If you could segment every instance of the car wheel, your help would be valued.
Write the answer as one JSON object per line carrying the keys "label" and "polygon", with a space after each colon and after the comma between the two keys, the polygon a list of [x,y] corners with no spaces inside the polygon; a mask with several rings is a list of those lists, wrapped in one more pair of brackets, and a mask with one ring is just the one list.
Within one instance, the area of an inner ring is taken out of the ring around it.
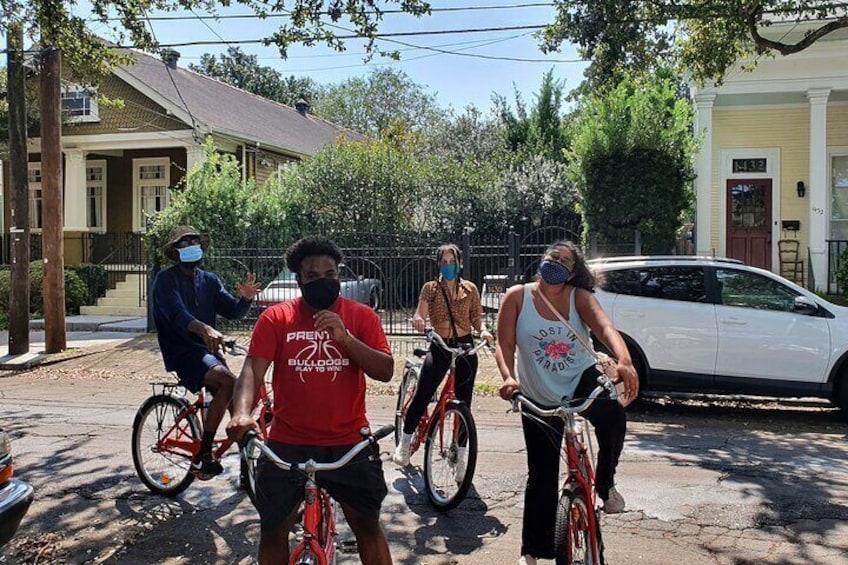
{"label": "car wheel", "polygon": [[369,297],[369,306],[375,311],[379,310],[380,303],[379,290],[375,287],[371,289]]}

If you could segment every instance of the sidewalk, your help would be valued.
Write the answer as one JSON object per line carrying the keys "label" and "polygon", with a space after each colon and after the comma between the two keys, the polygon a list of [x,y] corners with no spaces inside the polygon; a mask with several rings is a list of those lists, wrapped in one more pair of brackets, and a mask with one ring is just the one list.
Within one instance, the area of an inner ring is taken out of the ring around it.
{"label": "sidewalk", "polygon": [[9,355],[8,343],[9,339],[8,331],[0,331],[0,369],[9,370],[21,370],[45,363],[68,359],[81,354],[82,350],[97,347],[115,346],[133,339],[146,330],[146,318],[77,316],[71,316],[66,319],[66,351],[56,354],[45,354],[45,334],[43,330],[44,320],[34,320],[30,321],[29,352],[21,355]]}

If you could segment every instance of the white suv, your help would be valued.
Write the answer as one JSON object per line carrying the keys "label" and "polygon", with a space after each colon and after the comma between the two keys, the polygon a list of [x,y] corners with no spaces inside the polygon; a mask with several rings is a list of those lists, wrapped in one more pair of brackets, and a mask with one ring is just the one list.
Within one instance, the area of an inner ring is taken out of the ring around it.
{"label": "white suv", "polygon": [[832,399],[848,416],[848,308],[837,306],[771,272],[748,266],[735,260],[686,256],[648,256],[589,260],[590,267],[598,276],[597,297],[628,344],[644,389],[656,391],[685,391],[782,396],[812,396]]}

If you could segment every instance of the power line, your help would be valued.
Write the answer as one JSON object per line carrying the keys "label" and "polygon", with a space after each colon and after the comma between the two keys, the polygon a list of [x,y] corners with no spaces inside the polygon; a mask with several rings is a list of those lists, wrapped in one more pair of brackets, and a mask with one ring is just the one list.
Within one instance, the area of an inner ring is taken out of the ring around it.
{"label": "power line", "polygon": [[[538,30],[543,29],[546,25],[526,25],[522,26],[506,26],[482,28],[469,28],[446,30],[433,30],[413,32],[378,33],[373,35],[375,39],[383,39],[397,37],[412,37],[480,33],[487,33],[503,31],[515,31]],[[229,41],[213,40],[204,40],[177,42],[162,44],[156,43],[159,48],[199,46],[206,46],[226,44],[238,45],[249,44],[259,44],[270,45],[274,43],[272,39],[267,38],[233,40]],[[335,35],[336,39],[365,39],[369,37],[355,33],[346,35]],[[319,41],[324,38],[318,35],[299,39],[299,41]],[[118,48],[138,48],[134,45],[119,45]]]}
{"label": "power line", "polygon": [[[430,8],[429,13],[467,12],[533,8],[540,7],[552,7],[556,4],[552,2],[533,2],[516,4],[471,6],[436,8]],[[280,12],[282,13],[262,14],[237,14],[215,15],[202,15],[197,18],[203,20],[209,19],[218,20],[241,19],[268,19],[290,17],[290,12]],[[155,16],[148,18],[152,21],[171,21],[194,20],[193,16]],[[386,10],[369,10],[362,13],[370,15],[406,14],[406,10],[398,9],[388,9]],[[89,22],[120,21],[120,18],[92,18],[85,20]]]}

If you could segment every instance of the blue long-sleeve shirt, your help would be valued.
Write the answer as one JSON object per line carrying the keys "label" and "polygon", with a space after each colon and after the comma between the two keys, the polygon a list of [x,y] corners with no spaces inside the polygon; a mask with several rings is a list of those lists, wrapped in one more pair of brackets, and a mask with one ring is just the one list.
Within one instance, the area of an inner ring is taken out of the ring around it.
{"label": "blue long-sleeve shirt", "polygon": [[160,349],[167,370],[173,370],[173,361],[187,352],[198,348],[206,350],[206,346],[201,337],[187,330],[192,320],[198,320],[215,328],[216,314],[229,319],[235,319],[243,317],[249,309],[251,302],[243,299],[237,299],[228,292],[217,275],[197,268],[193,276],[184,274],[177,265],[158,272],[153,284],[152,295],[154,320],[157,330]]}

